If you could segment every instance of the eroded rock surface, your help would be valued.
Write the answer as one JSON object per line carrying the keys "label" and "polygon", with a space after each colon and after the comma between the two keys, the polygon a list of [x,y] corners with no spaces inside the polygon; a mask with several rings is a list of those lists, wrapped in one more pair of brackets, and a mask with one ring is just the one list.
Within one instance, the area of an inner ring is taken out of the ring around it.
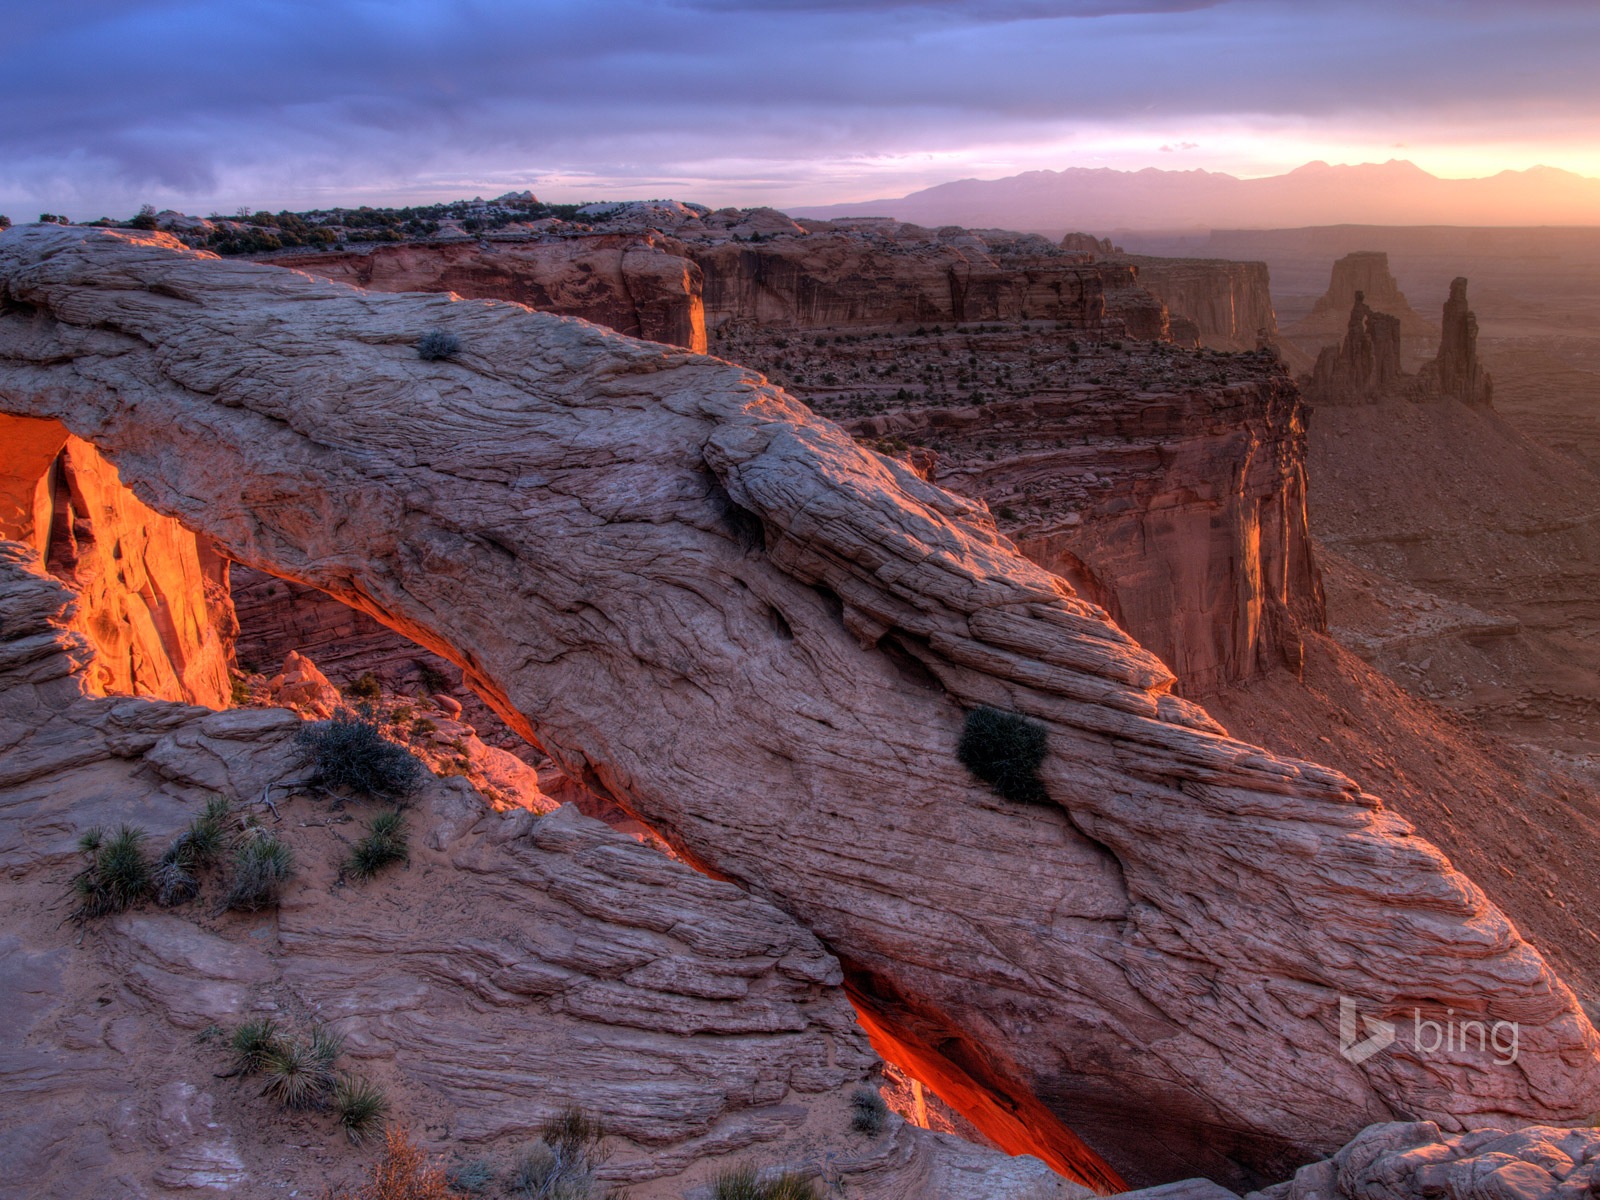
{"label": "eroded rock surface", "polygon": [[[1088,1144],[1136,1183],[1205,1174],[1232,1182],[1273,1176],[1402,1111],[1457,1128],[1485,1121],[1574,1121],[1600,1108],[1596,1036],[1574,998],[1500,912],[1434,848],[1344,776],[1227,739],[1196,707],[1170,696],[1171,673],[1059,580],[1022,558],[970,502],[865,449],[747,371],[504,304],[361,293],[268,268],[179,252],[170,240],[37,227],[0,237],[0,406],[61,421],[104,451],[140,494],[247,562],[329,591],[464,665],[474,686],[564,767],[645,820],[693,861],[776,902],[832,948],[873,1037],[992,1137],[1105,1185]],[[1444,1009],[1519,1023],[1521,1055],[1513,1068],[1397,1042],[1357,1064],[1338,1053],[1339,997],[1380,1019]],[[1045,723],[1047,806],[1018,807],[966,776],[953,755],[965,709],[986,702]],[[429,326],[460,336],[456,360],[422,364],[411,347]]]}
{"label": "eroded rock surface", "polygon": [[[263,1015],[298,1033],[321,1024],[346,1039],[343,1064],[381,1085],[399,1117],[454,1156],[490,1159],[500,1171],[551,1114],[572,1103],[603,1119],[613,1138],[604,1177],[642,1185],[639,1196],[679,1196],[733,1153],[806,1170],[871,1198],[1083,1197],[1036,1159],[1014,1159],[892,1120],[879,1138],[849,1133],[849,1089],[873,1083],[878,1064],[840,988],[840,967],[813,936],[769,903],[699,874],[536,794],[498,814],[461,779],[431,779],[410,811],[411,861],[359,886],[342,878],[340,865],[369,810],[306,796],[278,800],[279,819],[254,803],[267,783],[304,776],[297,715],[280,709],[227,711],[84,694],[88,645],[69,628],[72,597],[15,543],[0,543],[0,888],[9,918],[0,943],[0,1104],[9,1115],[0,1145],[0,1196],[42,1198],[200,1191],[256,1195],[287,1187],[310,1195],[360,1174],[363,1161],[325,1114],[290,1114],[260,1095],[260,1080],[234,1077],[221,1032]],[[155,855],[211,795],[221,794],[290,844],[298,864],[279,908],[256,916],[218,911],[219,880],[206,878],[198,901],[163,910],[148,904],[77,930],[61,918],[82,832],[129,822],[147,831]]]}
{"label": "eroded rock surface", "polygon": [[1292,1180],[1252,1195],[1248,1200],[1363,1200],[1378,1195],[1402,1200],[1426,1200],[1444,1195],[1452,1200],[1552,1200],[1590,1195],[1600,1186],[1600,1130],[1593,1128],[1532,1127],[1514,1131],[1490,1127],[1456,1135],[1445,1134],[1432,1122],[1382,1124],[1371,1127],[1332,1157],[1301,1169]]}

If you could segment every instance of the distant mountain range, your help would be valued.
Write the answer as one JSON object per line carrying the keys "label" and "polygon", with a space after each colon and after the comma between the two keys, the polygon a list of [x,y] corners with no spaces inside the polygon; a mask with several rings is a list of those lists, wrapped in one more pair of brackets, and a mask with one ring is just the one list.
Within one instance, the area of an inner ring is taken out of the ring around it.
{"label": "distant mountain range", "polygon": [[1200,170],[1185,171],[1072,168],[1060,171],[1035,171],[996,180],[967,179],[939,185],[899,198],[789,210],[794,215],[825,219],[849,216],[889,216],[919,224],[1006,228],[1058,235],[1070,231],[1163,230],[1274,228],[1337,224],[1429,225],[1600,225],[1600,180],[1540,166],[1478,179],[1441,179],[1406,161],[1348,166],[1314,162],[1283,175],[1251,179]]}

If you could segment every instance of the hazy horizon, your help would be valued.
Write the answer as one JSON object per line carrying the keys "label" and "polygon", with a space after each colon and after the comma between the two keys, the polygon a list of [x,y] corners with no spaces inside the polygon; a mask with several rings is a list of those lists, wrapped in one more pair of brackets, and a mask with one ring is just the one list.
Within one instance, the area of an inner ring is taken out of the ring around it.
{"label": "hazy horizon", "polygon": [[674,197],[711,204],[795,208],[897,196],[949,181],[1078,167],[1200,169],[1251,179],[1286,173],[1308,162],[1357,163],[1404,159],[1441,178],[1476,178],[1542,165],[1600,178],[1600,147],[1590,131],[1600,86],[1590,67],[1600,39],[1600,11],[1578,0],[1535,0],[1512,8],[1485,0],[1405,5],[1333,0],[1314,9],[1282,0],[628,0],[606,3],[415,0],[380,7],[354,0],[245,0],[225,7],[194,0],[72,1],[8,15],[0,66],[0,210],[25,221],[46,210],[84,219],[130,215],[142,203],[199,212],[428,202],[529,188],[550,201]]}

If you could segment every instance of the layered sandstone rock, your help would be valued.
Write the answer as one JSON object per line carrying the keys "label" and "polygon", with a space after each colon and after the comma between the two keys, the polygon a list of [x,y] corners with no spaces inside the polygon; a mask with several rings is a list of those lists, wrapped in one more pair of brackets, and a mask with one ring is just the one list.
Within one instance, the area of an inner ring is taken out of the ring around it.
{"label": "layered sandstone rock", "polygon": [[1294,386],[1271,353],[1186,352],[1173,346],[1092,342],[1068,330],[1009,327],[808,339],[758,327],[721,331],[713,342],[718,355],[762,368],[808,404],[943,487],[986,501],[1004,532],[1034,561],[1068,578],[1173,670],[1180,694],[1195,696],[1298,662],[1301,635],[1323,628],[1323,604],[1305,519],[1305,413]]}
{"label": "layered sandstone rock", "polygon": [[98,694],[141,695],[226,708],[231,690],[228,668],[234,624],[225,564],[176,521],[151,510],[122,485],[113,466],[58,422],[0,415],[0,537],[26,544],[45,559],[51,572],[79,591],[78,627],[98,652],[88,683]]}
{"label": "layered sandstone rock", "polygon": [[1431,363],[1425,364],[1418,377],[1418,391],[1428,397],[1450,398],[1474,407],[1488,407],[1492,401],[1492,382],[1479,362],[1477,350],[1478,326],[1475,314],[1469,308],[1466,294],[1468,279],[1457,277],[1451,284],[1449,296],[1444,305],[1441,338],[1437,355]]}
{"label": "layered sandstone rock", "polygon": [[1055,321],[1076,329],[1148,339],[1168,337],[1167,315],[1126,263],[1089,263],[1041,238],[998,230],[924,229],[888,220],[798,224],[774,210],[723,210],[702,216],[686,207],[656,204],[606,209],[605,232],[552,230],[542,237],[500,235],[473,243],[382,246],[347,253],[275,256],[273,263],[379,291],[449,291],[476,298],[513,300],[536,309],[589,319],[628,334],[704,351],[706,328],[744,319],[799,330],[904,324],[1027,319]]}
{"label": "layered sandstone rock", "polygon": [[1357,291],[1344,338],[1338,347],[1325,347],[1318,356],[1313,372],[1306,385],[1306,398],[1319,403],[1374,402],[1393,395],[1402,385],[1401,352],[1401,319],[1395,316],[1375,311],[1366,303],[1364,292]]}
{"label": "layered sandstone rock", "polygon": [[1337,348],[1324,347],[1306,384],[1307,397],[1321,404],[1371,403],[1406,399],[1429,404],[1449,400],[1476,407],[1488,407],[1492,400],[1492,381],[1479,362],[1477,348],[1478,329],[1476,318],[1466,303],[1467,279],[1455,278],[1444,308],[1443,333],[1435,356],[1414,376],[1401,370],[1403,319],[1372,310],[1362,292],[1357,292],[1344,339]]}
{"label": "layered sandstone rock", "polygon": [[701,272],[676,243],[650,232],[522,242],[500,240],[443,245],[403,244],[350,252],[278,257],[275,262],[380,292],[453,292],[474,298],[510,300],[540,310],[580,317],[634,336],[704,351],[706,347]]}
{"label": "layered sandstone rock", "polygon": [[[1012,1159],[898,1122],[876,1139],[849,1133],[849,1088],[872,1082],[878,1065],[839,987],[839,965],[813,937],[769,903],[701,875],[535,794],[526,806],[495,814],[463,781],[430,779],[409,811],[411,861],[359,886],[343,882],[339,866],[360,826],[326,798],[279,799],[275,815],[253,805],[267,783],[304,778],[298,717],[282,710],[209,711],[165,702],[87,697],[82,684],[90,648],[69,628],[71,597],[19,545],[0,543],[0,861],[8,923],[0,945],[0,1102],[9,1116],[0,1154],[0,1196],[42,1198],[205,1191],[315,1194],[360,1175],[364,1164],[327,1115],[286,1113],[262,1095],[259,1079],[237,1078],[219,1031],[259,1016],[301,1033],[318,1024],[345,1038],[343,1066],[380,1084],[399,1118],[455,1159],[486,1159],[502,1176],[545,1119],[572,1103],[601,1118],[612,1136],[602,1178],[646,1198],[679,1197],[736,1153],[763,1164],[784,1164],[879,1200],[1086,1196],[1032,1159]],[[61,898],[80,862],[74,846],[84,830],[133,822],[158,851],[212,795],[229,797],[239,818],[255,813],[294,850],[297,868],[276,911],[261,916],[215,912],[218,878],[204,879],[200,901],[163,910],[147,905],[95,922],[80,935],[61,921]]]}
{"label": "layered sandstone rock", "polygon": [[[880,1044],[1002,1145],[1030,1148],[1081,1177],[1107,1181],[1085,1142],[1136,1182],[1208,1173],[1231,1182],[1279,1172],[1402,1110],[1457,1128],[1488,1120],[1577,1120],[1600,1107],[1598,1040],[1574,998],[1500,912],[1437,851],[1344,776],[1227,739],[1198,709],[1170,695],[1171,674],[1095,609],[996,535],[981,508],[868,451],[748,371],[503,305],[355,292],[279,270],[179,252],[169,239],[36,227],[0,238],[0,287],[30,310],[0,315],[0,406],[58,420],[97,445],[156,506],[207,533],[238,559],[334,593],[463,665],[473,685],[570,772],[614,797],[696,862],[784,908],[838,955],[865,1023]],[[1004,802],[963,772],[954,755],[966,710],[982,703],[1028,714],[1047,729],[1043,806]],[[1341,998],[1373,1018],[1454,1012],[1519,1023],[1520,1056],[1513,1069],[1407,1040],[1356,1063],[1338,1052]],[[420,364],[411,346],[427,327],[449,329],[464,345],[455,361]]]}
{"label": "layered sandstone rock", "polygon": [[1278,336],[1277,319],[1272,305],[1268,267],[1263,262],[1235,262],[1217,259],[1170,259],[1136,255],[1128,260],[1137,268],[1137,282],[1167,308],[1174,322],[1181,318],[1193,326],[1195,343],[1212,349],[1240,351],[1275,342]]}
{"label": "layered sandstone rock", "polygon": [[1437,330],[1412,309],[1389,268],[1387,252],[1359,251],[1344,256],[1333,264],[1328,290],[1316,301],[1310,314],[1287,331],[1296,338],[1317,335],[1327,338],[1337,338],[1344,330],[1346,319],[1359,292],[1375,310],[1400,318],[1402,335],[1407,338],[1437,336]]}
{"label": "layered sandstone rock", "polygon": [[1364,1200],[1377,1194],[1397,1200],[1425,1200],[1444,1195],[1456,1200],[1555,1200],[1592,1194],[1600,1189],[1600,1129],[1536,1127],[1516,1131],[1489,1127],[1451,1136],[1430,1122],[1380,1124],[1369,1128],[1336,1155],[1298,1171],[1294,1179],[1254,1194],[1249,1200]]}

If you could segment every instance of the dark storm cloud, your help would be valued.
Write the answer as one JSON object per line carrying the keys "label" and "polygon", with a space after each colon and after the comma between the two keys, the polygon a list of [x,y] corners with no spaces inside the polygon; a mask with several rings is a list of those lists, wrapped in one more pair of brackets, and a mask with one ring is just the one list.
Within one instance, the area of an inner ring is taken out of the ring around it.
{"label": "dark storm cloud", "polygon": [[[1535,0],[1515,6],[1467,0],[1399,4],[1344,0],[1309,7],[1294,0],[648,0],[495,3],[490,0],[79,0],[7,13],[0,51],[0,205],[36,200],[111,210],[134,202],[303,195],[313,184],[382,190],[428,177],[527,178],[553,173],[615,179],[796,180],[821,161],[1024,141],[1089,123],[1135,125],[1211,118],[1501,123],[1592,114],[1600,15],[1587,0]],[[1189,130],[1169,124],[1150,144],[1176,144]]]}

